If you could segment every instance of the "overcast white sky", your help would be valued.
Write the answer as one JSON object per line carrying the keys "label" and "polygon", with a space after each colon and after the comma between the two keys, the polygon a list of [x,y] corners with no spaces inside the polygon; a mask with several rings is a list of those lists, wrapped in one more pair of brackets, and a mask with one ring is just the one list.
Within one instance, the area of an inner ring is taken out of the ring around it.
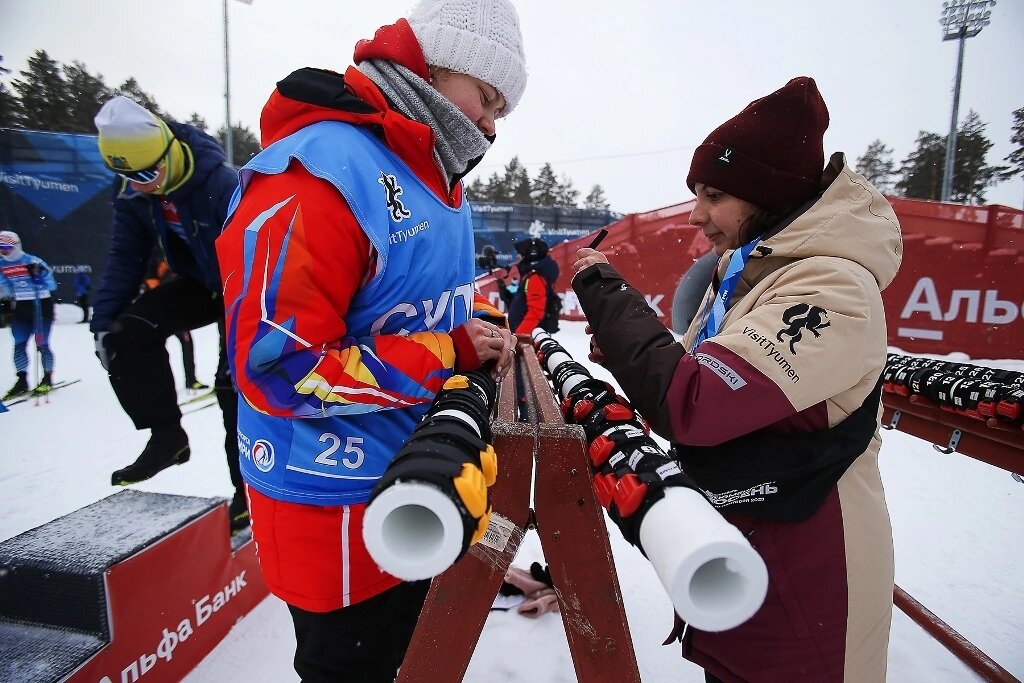
{"label": "overcast white sky", "polygon": [[[948,133],[957,43],[941,41],[940,0],[707,0],[698,3],[675,0],[518,0],[530,79],[520,107],[499,126],[498,140],[478,171],[485,177],[518,155],[532,174],[547,160],[585,195],[598,182],[615,210],[627,212],[655,209],[691,198],[684,182],[693,150],[710,131],[754,99],[778,88],[796,74],[815,77],[832,115],[825,151],[846,151],[852,165],[876,137],[894,149],[897,163],[911,151],[920,130]],[[167,111],[182,119],[197,111],[215,128],[224,121],[223,13],[220,0],[127,3],[105,0],[0,0],[0,50],[6,67],[19,71],[31,53],[42,48],[61,63],[79,59],[113,86],[134,75]],[[229,0],[231,59],[232,118],[256,130],[261,109],[276,82],[298,67],[313,66],[344,71],[356,41],[408,12],[413,1],[254,0],[251,5]],[[1009,153],[1012,112],[1024,105],[1024,1],[1000,0],[992,10],[992,24],[967,42],[960,109],[961,121],[970,108],[979,112],[994,146],[987,161],[997,165]],[[1022,207],[1024,182],[1018,178],[988,190],[988,202]]]}

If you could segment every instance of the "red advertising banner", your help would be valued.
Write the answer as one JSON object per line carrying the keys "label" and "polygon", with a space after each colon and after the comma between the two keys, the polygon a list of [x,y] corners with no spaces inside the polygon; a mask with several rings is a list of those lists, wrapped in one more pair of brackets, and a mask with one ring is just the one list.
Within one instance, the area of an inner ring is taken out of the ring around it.
{"label": "red advertising banner", "polygon": [[131,683],[145,676],[147,681],[179,681],[219,643],[238,620],[256,606],[268,593],[258,566],[254,543],[250,540],[233,552],[230,543],[226,505],[220,505],[204,515],[186,524],[129,558],[110,567],[105,578],[111,642],[66,679],[73,683]]}
{"label": "red advertising banner", "polygon": [[[956,350],[974,359],[1021,358],[1024,346],[1024,211],[1001,206],[973,206],[889,197],[903,230],[905,250],[901,270],[892,284],[883,292],[890,345],[910,353],[948,354]],[[700,230],[688,222],[692,201],[644,213],[632,214],[607,227],[610,233],[600,247],[619,271],[641,291],[666,325],[670,326],[673,295],[681,277],[695,260],[711,249]],[[562,271],[555,288],[563,295],[563,320],[584,320],[570,284],[576,250],[590,242],[590,235],[552,246],[550,254]],[[493,274],[476,280],[482,293],[500,306]]]}

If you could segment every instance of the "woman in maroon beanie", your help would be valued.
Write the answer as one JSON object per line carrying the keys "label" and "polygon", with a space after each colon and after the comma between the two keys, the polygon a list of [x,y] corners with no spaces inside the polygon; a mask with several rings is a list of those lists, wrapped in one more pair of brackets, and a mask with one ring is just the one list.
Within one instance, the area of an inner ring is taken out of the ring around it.
{"label": "woman in maroon beanie", "polygon": [[883,196],[836,152],[825,165],[822,140],[829,121],[827,108],[812,78],[800,77],[753,103],[712,132],[694,154],[686,184],[697,197],[689,222],[701,228],[719,259],[713,280],[695,317],[680,342],[666,329],[638,291],[626,283],[601,252],[581,248],[572,282],[593,333],[591,359],[604,364],[655,431],[672,442],[677,460],[722,514],[745,534],[768,566],[770,584],[763,607],[747,622],[726,632],[704,632],[676,622],[685,657],[705,668],[707,681],[841,681],[884,682],[892,605],[894,563],[891,528],[878,467],[880,378],[886,356],[886,333],[881,291],[894,279],[902,257],[902,241],[895,213]]}

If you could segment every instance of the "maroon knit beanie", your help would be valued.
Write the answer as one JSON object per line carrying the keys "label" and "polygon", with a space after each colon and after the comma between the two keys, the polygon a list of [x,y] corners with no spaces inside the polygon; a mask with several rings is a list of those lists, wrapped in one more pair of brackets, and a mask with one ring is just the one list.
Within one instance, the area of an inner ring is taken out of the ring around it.
{"label": "maroon knit beanie", "polygon": [[812,78],[802,76],[792,79],[782,88],[749,104],[737,115],[714,130],[695,151],[686,183],[690,190],[699,182],[749,202],[760,208],[776,212],[791,209],[818,194],[824,165],[823,136],[829,121],[828,110]]}

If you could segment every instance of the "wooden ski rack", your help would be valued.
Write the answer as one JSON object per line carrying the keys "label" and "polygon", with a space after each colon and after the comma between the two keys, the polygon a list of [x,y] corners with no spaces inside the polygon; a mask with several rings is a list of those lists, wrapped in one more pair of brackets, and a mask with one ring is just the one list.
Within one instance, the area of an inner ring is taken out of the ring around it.
{"label": "wooden ski rack", "polygon": [[[882,426],[886,429],[896,429],[932,443],[937,452],[947,455],[959,453],[1019,475],[1024,475],[1024,431],[993,419],[984,422],[942,408],[924,396],[913,394],[906,396],[884,391]],[[1018,679],[897,585],[894,590],[894,604],[985,681],[992,683],[1020,683]]]}
{"label": "wooden ski rack", "polygon": [[[615,568],[603,512],[594,495],[582,428],[565,424],[531,343],[520,337],[515,367],[499,386],[497,414],[491,425],[499,460],[498,477],[490,492],[493,509],[523,530],[533,528],[537,530],[554,585],[577,679],[582,683],[613,680],[619,683],[641,683]],[[398,678],[399,683],[457,683],[463,680],[493,601],[518,548],[517,539],[492,561],[485,561],[473,550],[433,581]],[[522,423],[516,417],[524,400],[528,421]],[[531,482],[535,493],[531,506]]]}
{"label": "wooden ski rack", "polygon": [[939,452],[949,454],[955,451],[1019,475],[1024,475],[1024,433],[1019,426],[1008,426],[997,420],[980,421],[942,408],[924,396],[913,394],[908,397],[886,391],[883,395],[884,410],[881,423],[884,428],[902,431],[932,443]]}

